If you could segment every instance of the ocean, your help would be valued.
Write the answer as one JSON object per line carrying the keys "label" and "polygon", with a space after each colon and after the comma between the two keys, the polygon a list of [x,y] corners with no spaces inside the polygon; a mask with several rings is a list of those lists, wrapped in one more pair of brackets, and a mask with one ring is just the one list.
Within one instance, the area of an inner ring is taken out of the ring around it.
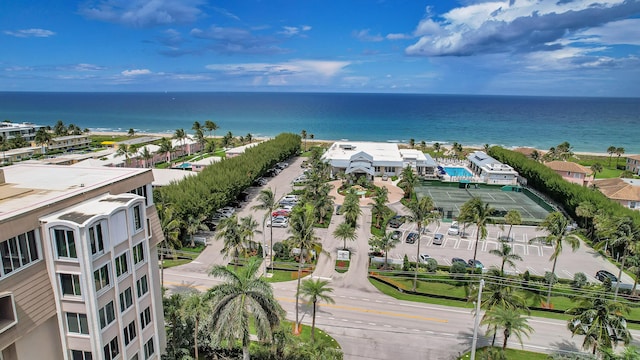
{"label": "ocean", "polygon": [[627,154],[640,153],[640,98],[589,98],[397,94],[311,93],[201,93],[176,92],[138,93],[86,93],[0,92],[0,121],[25,122],[52,126],[59,120],[96,131],[126,131],[132,127],[139,133],[172,133],[180,127],[190,133],[194,121],[212,120],[219,126],[216,135],[223,135],[229,132],[236,136],[244,136],[249,133],[258,137],[274,136],[282,132],[300,133],[303,129],[316,139],[407,142],[411,139],[420,142],[449,144],[456,142],[468,145],[496,144],[508,147],[526,146],[546,149],[566,141],[574,147],[574,151],[603,152],[610,146],[623,147]]}

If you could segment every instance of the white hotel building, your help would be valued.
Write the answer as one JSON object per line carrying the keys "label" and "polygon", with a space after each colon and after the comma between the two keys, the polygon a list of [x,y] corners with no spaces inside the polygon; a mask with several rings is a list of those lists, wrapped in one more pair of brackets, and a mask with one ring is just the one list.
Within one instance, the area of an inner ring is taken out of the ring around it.
{"label": "white hotel building", "polygon": [[398,176],[405,167],[410,166],[416,174],[423,176],[435,176],[437,164],[430,155],[414,149],[401,149],[394,143],[342,141],[333,143],[329,149],[323,154],[322,159],[330,164],[333,177],[341,171],[347,174],[363,175],[370,179],[376,176]]}

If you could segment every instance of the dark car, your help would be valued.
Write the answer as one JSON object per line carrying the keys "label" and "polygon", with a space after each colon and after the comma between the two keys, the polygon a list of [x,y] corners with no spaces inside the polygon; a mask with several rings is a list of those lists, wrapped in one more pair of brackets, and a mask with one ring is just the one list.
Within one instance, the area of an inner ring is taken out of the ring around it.
{"label": "dark car", "polygon": [[397,215],[390,219],[388,223],[388,226],[392,228],[399,228],[405,221],[405,217],[400,215]]}
{"label": "dark car", "polygon": [[464,259],[455,257],[451,260],[452,265],[456,263],[461,263],[465,265],[466,267],[467,263]]}
{"label": "dark car", "polygon": [[618,280],[616,276],[609,272],[605,270],[598,270],[595,275],[596,279],[597,279],[602,282],[607,278],[608,278],[612,281],[610,282],[617,282]]}
{"label": "dark car", "polygon": [[483,269],[484,267],[484,265],[478,260],[469,259],[467,263],[467,266],[470,267],[474,267],[477,269]]}
{"label": "dark car", "polygon": [[406,243],[413,244],[419,239],[419,234],[415,232],[411,232],[407,235],[406,239]]}

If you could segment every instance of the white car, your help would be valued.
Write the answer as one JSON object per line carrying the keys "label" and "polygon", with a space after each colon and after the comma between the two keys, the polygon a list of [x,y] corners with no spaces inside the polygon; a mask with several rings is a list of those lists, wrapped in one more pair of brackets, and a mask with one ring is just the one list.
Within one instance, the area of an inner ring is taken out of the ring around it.
{"label": "white car", "polygon": [[459,226],[457,221],[454,221],[449,228],[447,232],[448,235],[458,235],[459,233]]}
{"label": "white car", "polygon": [[297,203],[298,201],[298,197],[295,195],[286,195],[279,201],[284,202]]}
{"label": "white car", "polygon": [[420,254],[419,256],[421,264],[422,263],[427,263],[428,259],[430,259],[430,256],[427,254]]}
{"label": "white car", "polygon": [[286,228],[288,225],[288,219],[282,216],[278,216],[276,217],[275,217],[271,220],[267,222],[266,226],[269,227],[279,227]]}

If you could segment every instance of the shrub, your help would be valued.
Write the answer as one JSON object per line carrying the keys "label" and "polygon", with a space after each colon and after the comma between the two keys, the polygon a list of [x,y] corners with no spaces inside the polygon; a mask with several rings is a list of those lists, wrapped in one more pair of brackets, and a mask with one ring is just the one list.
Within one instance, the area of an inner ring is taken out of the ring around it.
{"label": "shrub", "polygon": [[438,264],[436,260],[432,258],[430,258],[427,260],[426,267],[428,272],[435,272],[438,268]]}
{"label": "shrub", "polygon": [[[460,262],[456,262],[450,266],[450,273],[454,279],[459,279],[464,278],[464,276],[467,272],[467,265]],[[460,274],[465,274],[461,276]]]}
{"label": "shrub", "polygon": [[573,281],[573,286],[577,288],[581,288],[587,284],[587,279],[586,275],[582,272],[577,272],[579,273],[575,273]]}
{"label": "shrub", "polygon": [[558,278],[554,273],[547,271],[545,274],[544,278],[546,283],[548,284],[550,283],[555,284],[558,282]]}
{"label": "shrub", "polygon": [[402,270],[405,271],[410,271],[411,269],[411,267],[407,254],[405,254],[403,259],[403,263]]}

